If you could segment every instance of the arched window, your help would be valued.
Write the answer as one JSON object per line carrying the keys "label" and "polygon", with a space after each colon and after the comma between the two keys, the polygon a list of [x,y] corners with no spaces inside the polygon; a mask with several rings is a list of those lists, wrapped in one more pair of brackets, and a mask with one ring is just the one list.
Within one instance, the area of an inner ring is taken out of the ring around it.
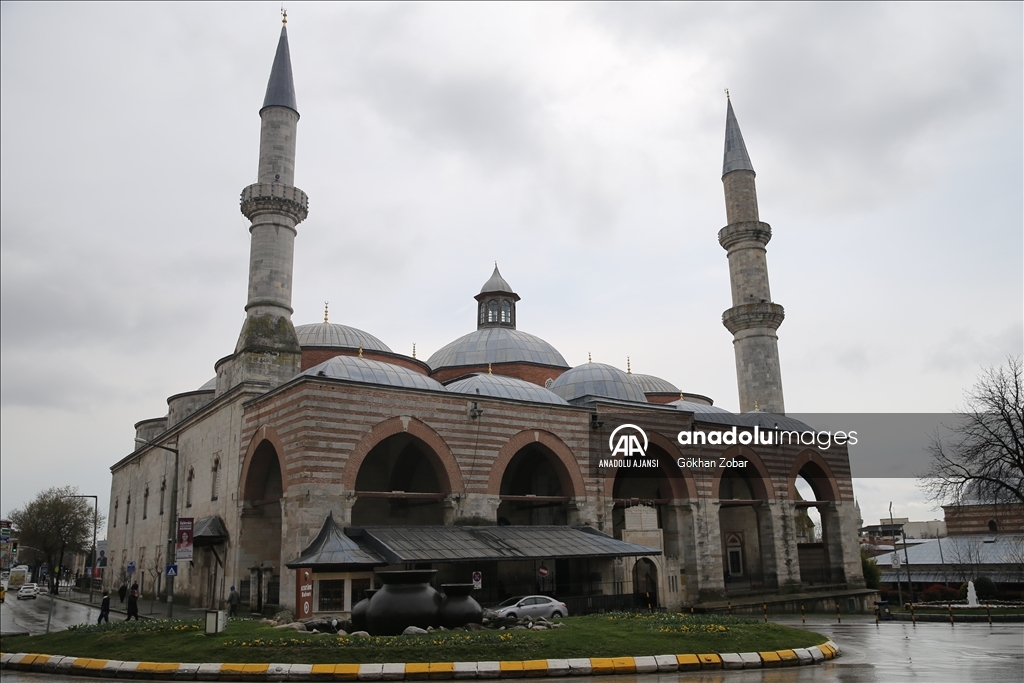
{"label": "arched window", "polygon": [[212,466],[212,483],[211,500],[215,502],[218,498],[219,492],[219,473],[221,465],[219,457],[215,457]]}
{"label": "arched window", "polygon": [[730,533],[727,538],[727,565],[730,576],[742,576],[744,572],[743,552],[742,545],[742,539],[740,535],[736,533]]}
{"label": "arched window", "polygon": [[143,512],[142,518],[145,520],[148,516],[148,505],[149,497],[150,493],[148,484],[147,484],[144,491]]}
{"label": "arched window", "polygon": [[115,499],[114,507],[113,522],[113,528],[114,526],[116,529],[118,515],[119,505],[119,500]]}
{"label": "arched window", "polygon": [[159,514],[162,515],[164,514],[165,504],[166,482],[166,477],[162,477],[161,480],[160,490],[159,509]]}
{"label": "arched window", "polygon": [[126,501],[125,520],[125,524],[129,523],[130,516],[130,512],[131,496],[129,492]]}
{"label": "arched window", "polygon": [[186,489],[185,493],[186,501],[186,507],[192,507],[192,496],[194,476],[194,468],[190,467],[188,473],[186,481]]}
{"label": "arched window", "polygon": [[495,300],[490,300],[487,304],[487,323],[494,323],[498,322],[498,302]]}
{"label": "arched window", "polygon": [[998,529],[998,526],[995,520],[989,520],[988,522],[988,526],[989,532],[994,533],[996,533]]}
{"label": "arched window", "polygon": [[512,312],[511,303],[507,300],[503,300],[501,303],[501,318],[500,322],[503,324],[511,324],[512,320]]}

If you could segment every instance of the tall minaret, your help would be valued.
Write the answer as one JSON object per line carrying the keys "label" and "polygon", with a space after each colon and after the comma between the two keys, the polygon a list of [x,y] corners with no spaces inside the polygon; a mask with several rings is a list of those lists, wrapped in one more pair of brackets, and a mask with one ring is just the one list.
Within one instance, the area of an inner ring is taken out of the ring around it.
{"label": "tall minaret", "polygon": [[308,196],[293,185],[298,114],[291,68],[285,17],[261,112],[261,131],[257,182],[245,188],[241,194],[240,210],[251,222],[251,239],[248,299],[245,308],[247,315],[231,362],[218,365],[218,377],[224,376],[223,384],[218,380],[218,391],[224,391],[242,382],[261,382],[276,386],[294,377],[300,371],[301,351],[291,318],[293,255],[296,226],[307,217]]}
{"label": "tall minaret", "polygon": [[754,172],[730,100],[728,100],[723,175],[728,225],[719,232],[719,243],[728,252],[733,307],[723,312],[723,324],[733,334],[740,407],[741,412],[760,410],[784,415],[784,405],[777,337],[776,331],[784,320],[784,308],[771,301],[765,248],[771,237],[771,227],[759,221]]}

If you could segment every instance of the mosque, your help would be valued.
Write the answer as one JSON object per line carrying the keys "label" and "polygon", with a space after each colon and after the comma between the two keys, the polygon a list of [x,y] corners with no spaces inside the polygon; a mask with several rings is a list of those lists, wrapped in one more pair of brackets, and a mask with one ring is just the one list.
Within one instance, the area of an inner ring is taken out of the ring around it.
{"label": "mosque", "polygon": [[[240,210],[252,222],[247,314],[234,351],[215,362],[216,377],[197,389],[170,396],[167,415],[136,423],[136,449],[112,466],[106,586],[138,582],[144,594],[207,607],[222,606],[232,585],[254,613],[286,607],[301,616],[348,613],[380,568],[433,568],[439,583],[475,583],[483,605],[514,595],[542,593],[558,597],[576,614],[611,609],[700,607],[748,596],[754,601],[809,591],[848,596],[850,610],[866,605],[847,448],[784,443],[781,434],[810,428],[785,416],[777,333],[785,312],[770,296],[766,256],[771,227],[759,219],[753,170],[731,102],[727,104],[723,176],[728,224],[717,233],[729,261],[733,303],[721,320],[733,335],[741,413],[732,413],[663,379],[593,362],[571,368],[554,346],[516,326],[520,298],[496,266],[476,295],[475,329],[422,359],[395,352],[372,334],[328,320],[293,326],[291,303],[294,240],[308,210],[307,195],[293,184],[298,116],[286,26],[279,41],[262,107],[258,180],[241,191]],[[796,490],[799,477],[814,491],[810,500]],[[179,550],[167,538],[180,539],[184,529],[187,543]]]}

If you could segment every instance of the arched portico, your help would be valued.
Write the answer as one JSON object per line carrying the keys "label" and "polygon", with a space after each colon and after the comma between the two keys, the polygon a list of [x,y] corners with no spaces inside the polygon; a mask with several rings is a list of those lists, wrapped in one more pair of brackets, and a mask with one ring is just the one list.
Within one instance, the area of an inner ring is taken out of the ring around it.
{"label": "arched portico", "polygon": [[526,430],[511,438],[500,451],[492,468],[487,493],[499,495],[500,502],[496,515],[498,524],[532,525],[551,524],[563,525],[576,523],[576,511],[572,501],[583,494],[583,479],[577,462],[570,449],[557,436],[541,430]]}
{"label": "arched portico", "polygon": [[841,537],[840,518],[835,504],[841,500],[836,480],[824,458],[815,451],[808,449],[798,454],[791,469],[788,481],[791,496],[794,503],[794,524],[801,584],[816,585],[846,582]]}

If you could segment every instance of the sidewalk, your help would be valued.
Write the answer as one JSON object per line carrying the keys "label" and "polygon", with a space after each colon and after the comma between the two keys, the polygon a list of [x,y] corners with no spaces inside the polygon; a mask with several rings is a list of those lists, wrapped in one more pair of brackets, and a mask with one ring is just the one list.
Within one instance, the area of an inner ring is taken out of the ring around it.
{"label": "sidewalk", "polygon": [[[138,602],[140,619],[167,619],[167,602],[145,598],[140,598]],[[93,600],[90,604],[88,591],[74,588],[69,592],[63,591],[58,595],[58,599],[90,606],[98,609],[102,599],[102,591],[94,591]],[[201,608],[193,608],[179,604],[173,604],[173,619],[189,619],[204,618],[206,610]],[[117,593],[111,591],[110,614],[126,615],[126,603],[121,603]]]}

